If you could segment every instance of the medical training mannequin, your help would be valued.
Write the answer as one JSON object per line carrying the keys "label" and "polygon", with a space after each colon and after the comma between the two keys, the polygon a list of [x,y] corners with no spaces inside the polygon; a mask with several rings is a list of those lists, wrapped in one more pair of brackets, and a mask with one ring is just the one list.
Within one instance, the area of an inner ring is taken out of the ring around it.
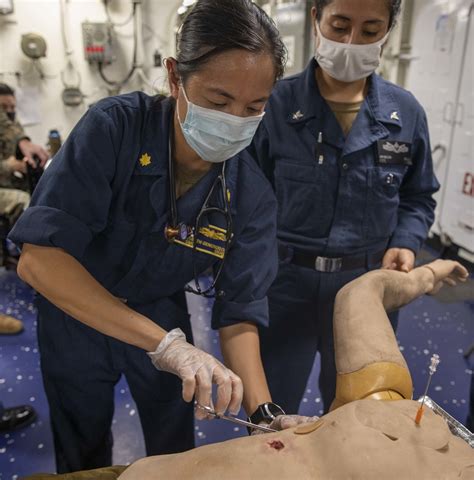
{"label": "medical training mannequin", "polygon": [[[430,264],[407,273],[385,270],[379,270],[368,273],[344,287],[336,297],[334,324],[336,360],[338,374],[336,404],[351,403],[333,411],[316,422],[280,432],[238,439],[204,447],[182,454],[142,459],[131,466],[120,476],[120,480],[196,479],[312,479],[347,479],[350,471],[350,479],[389,478],[397,479],[474,478],[474,452],[467,444],[452,435],[442,418],[429,411],[425,412],[421,425],[414,424],[418,403],[408,400],[393,402],[378,402],[373,400],[353,401],[368,397],[376,389],[380,394],[371,398],[412,398],[412,385],[408,368],[399,349],[386,312],[400,307],[424,294],[436,291],[443,281],[449,283],[467,278],[467,271],[457,262],[438,260]],[[356,390],[363,375],[366,392]],[[355,390],[351,384],[351,375],[358,376]]]}
{"label": "medical training mannequin", "polygon": [[[274,433],[253,436],[201,447],[181,454],[151,457],[140,460],[126,469],[118,480],[146,480],[177,479],[181,480],[288,479],[314,480],[351,479],[465,479],[474,478],[474,452],[466,443],[451,434],[443,419],[427,409],[419,427],[414,421],[419,404],[410,400],[412,393],[411,377],[404,359],[400,352],[386,312],[404,305],[424,294],[436,292],[443,283],[454,284],[457,280],[465,281],[469,273],[457,262],[438,260],[426,266],[420,267],[408,273],[384,270],[370,272],[355,280],[343,288],[336,297],[334,323],[336,358],[338,375],[336,400],[333,405],[342,405],[317,421]],[[116,477],[78,476],[73,479],[111,479]],[[373,398],[386,399],[393,398],[401,401],[377,401]],[[356,385],[352,381],[355,375],[357,379]],[[365,391],[359,388],[362,381]]]}

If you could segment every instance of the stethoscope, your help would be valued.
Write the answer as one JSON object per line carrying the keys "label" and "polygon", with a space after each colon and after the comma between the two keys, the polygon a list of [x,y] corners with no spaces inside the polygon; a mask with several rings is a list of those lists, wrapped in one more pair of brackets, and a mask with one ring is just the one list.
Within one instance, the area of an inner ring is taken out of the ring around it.
{"label": "stethoscope", "polygon": [[[185,242],[192,236],[193,242],[192,250],[194,281],[194,287],[186,284],[185,291],[208,298],[223,297],[225,294],[222,290],[216,291],[215,287],[222,272],[233,235],[232,230],[232,219],[230,211],[230,203],[229,194],[226,185],[226,167],[227,162],[223,162],[221,171],[214,181],[196,219],[194,227],[188,226],[183,222],[178,222],[178,217],[176,191],[176,184],[174,162],[172,157],[173,147],[172,140],[173,136],[172,126],[169,141],[169,180],[171,221],[166,224],[165,229],[165,237],[171,244],[178,240]],[[196,257],[198,250],[198,235],[202,225],[201,223],[205,215],[218,214],[224,216],[226,228],[224,250],[218,267],[214,272],[214,278],[210,286],[206,288],[200,285],[199,280],[200,273],[197,269]],[[211,199],[216,191],[219,191],[222,197],[224,208],[210,206]]]}

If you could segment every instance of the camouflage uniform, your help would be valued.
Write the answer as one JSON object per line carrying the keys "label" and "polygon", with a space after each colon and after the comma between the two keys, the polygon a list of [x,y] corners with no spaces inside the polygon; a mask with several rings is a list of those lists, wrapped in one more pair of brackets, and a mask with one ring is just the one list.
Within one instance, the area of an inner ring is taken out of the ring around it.
{"label": "camouflage uniform", "polygon": [[25,133],[23,128],[17,120],[13,121],[9,119],[6,113],[2,110],[0,110],[0,158],[5,159],[12,155],[15,155],[18,141],[24,138],[29,138]]}
{"label": "camouflage uniform", "polygon": [[11,121],[3,110],[0,110],[0,174],[2,177],[5,172],[4,160],[11,156],[15,156],[18,142],[24,138],[28,138],[23,128],[17,120]]}
{"label": "camouflage uniform", "polygon": [[11,121],[3,110],[0,109],[0,187],[7,187],[5,188],[0,188],[0,215],[5,215],[8,217],[12,215],[17,216],[13,214],[21,205],[24,210],[28,205],[30,197],[28,193],[18,189],[14,189],[12,172],[6,168],[6,159],[16,155],[17,145],[20,140],[27,137],[22,127],[18,121]]}

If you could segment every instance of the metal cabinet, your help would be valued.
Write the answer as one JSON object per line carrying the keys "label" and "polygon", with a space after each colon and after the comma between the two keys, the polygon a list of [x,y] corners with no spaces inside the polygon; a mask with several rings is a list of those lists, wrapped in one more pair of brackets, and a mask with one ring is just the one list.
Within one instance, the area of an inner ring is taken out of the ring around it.
{"label": "metal cabinet", "polygon": [[473,153],[473,71],[472,30],[473,0],[445,0],[436,2],[428,1],[415,3],[414,19],[411,38],[413,60],[410,66],[405,87],[414,93],[427,112],[436,174],[442,186],[436,197],[437,202],[436,219],[432,232],[439,235],[444,242],[451,242],[464,249],[468,260],[473,261],[470,257],[474,252],[474,197],[468,193],[470,180],[474,182]]}

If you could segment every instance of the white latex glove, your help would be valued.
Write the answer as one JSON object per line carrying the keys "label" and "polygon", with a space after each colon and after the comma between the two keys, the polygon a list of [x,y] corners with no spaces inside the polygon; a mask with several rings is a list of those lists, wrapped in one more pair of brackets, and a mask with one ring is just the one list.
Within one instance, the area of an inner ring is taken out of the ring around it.
{"label": "white latex glove", "polygon": [[[199,405],[211,407],[219,414],[224,414],[228,408],[231,414],[237,415],[240,409],[243,395],[243,387],[241,379],[212,356],[188,343],[183,332],[178,328],[169,332],[160,343],[155,352],[148,352],[154,366],[160,370],[175,374],[182,379],[183,385],[182,395],[185,402],[190,402],[194,395]],[[212,400],[212,383],[217,384],[217,400],[214,408]],[[198,419],[208,418],[206,413],[199,408],[195,412]]]}
{"label": "white latex glove", "polygon": [[[320,418],[316,416],[311,417],[298,415],[278,415],[270,424],[262,423],[264,425],[275,430],[279,431],[295,427],[301,424],[310,423],[317,421]],[[254,429],[250,435],[256,435],[266,433],[266,432]]]}
{"label": "white latex glove", "polygon": [[270,423],[269,427],[278,431],[296,427],[296,426],[307,423],[311,423],[319,420],[319,416],[312,416],[312,417],[297,415],[279,415]]}

